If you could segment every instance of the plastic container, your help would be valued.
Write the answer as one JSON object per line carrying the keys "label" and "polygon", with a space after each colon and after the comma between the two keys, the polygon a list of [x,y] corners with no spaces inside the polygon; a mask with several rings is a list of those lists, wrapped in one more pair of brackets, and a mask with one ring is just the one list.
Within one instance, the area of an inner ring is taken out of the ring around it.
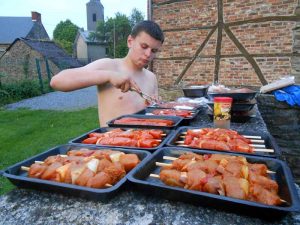
{"label": "plastic container", "polygon": [[[125,131],[134,129],[135,130],[149,130],[149,128],[139,128],[125,127],[122,126],[118,127],[105,127],[99,128],[92,130],[73,139],[68,142],[70,143],[79,144],[89,146],[92,144],[86,144],[82,143],[83,140],[87,138],[89,133],[103,133],[108,132],[114,129],[119,128],[120,128]],[[134,149],[138,149],[146,150],[152,152],[163,146],[168,140],[172,135],[174,131],[169,129],[164,129],[160,128],[159,130],[161,130],[166,134],[162,139],[162,140],[158,146],[151,148],[134,147],[126,146],[122,146],[100,145],[96,145],[99,146],[104,146],[112,148],[117,148],[117,147],[121,148]]]}
{"label": "plastic container", "polygon": [[[271,152],[261,152],[261,151],[250,153],[235,152],[231,150],[225,151],[219,150],[205,149],[208,150],[213,151],[216,153],[230,152],[232,153],[246,155],[252,155],[268,157],[276,158],[280,158],[281,154],[281,151],[275,140],[269,133],[257,132],[249,130],[246,130],[242,132],[239,132],[240,135],[253,136],[259,136],[262,138],[259,140],[263,140],[266,148],[268,149],[272,149],[275,151]],[[168,140],[166,144],[167,146],[178,147],[179,147],[178,141],[183,141],[183,136],[185,136],[188,129],[189,130],[198,130],[202,128],[207,128],[208,126],[203,127],[199,126],[197,127],[185,126],[177,129]],[[195,147],[191,147],[185,145],[181,148],[185,148],[200,149]]]}
{"label": "plastic container", "polygon": [[[92,188],[71,184],[63,183],[52,181],[33,178],[28,177],[26,171],[21,170],[21,166],[28,167],[36,161],[44,161],[47,157],[60,154],[66,154],[70,150],[77,150],[83,148],[91,149],[100,151],[109,149],[107,147],[89,146],[70,144],[64,145],[58,146],[44,152],[11,166],[4,170],[3,176],[8,178],[13,184],[19,187],[24,188],[35,189],[45,191],[62,193],[68,195],[82,197],[86,199],[106,201],[115,196],[120,190],[127,180],[127,176],[137,168],[137,167],[132,170],[128,173],[120,180],[116,184],[111,187],[103,189]],[[111,150],[121,151],[127,154],[130,153],[137,154],[141,162],[151,155],[147,151],[128,149],[116,148]]]}
{"label": "plastic container", "polygon": [[[130,114],[128,115],[124,115],[116,118],[112,120],[107,122],[107,125],[110,127],[123,127],[142,128],[146,128],[159,129],[163,128],[167,129],[171,129],[175,128],[181,123],[183,119],[182,117],[172,116],[166,116],[144,115]],[[134,124],[125,124],[127,123],[121,124],[114,124],[115,120],[121,119],[123,118],[128,118],[147,119],[160,119],[173,121],[173,125],[169,126],[162,126],[158,124],[156,125],[152,125]]]}
{"label": "plastic container", "polygon": [[[257,217],[267,217],[273,219],[290,212],[299,211],[300,207],[300,202],[290,170],[284,161],[272,158],[249,156],[245,156],[248,162],[253,163],[263,163],[267,165],[268,169],[276,172],[270,176],[274,180],[279,184],[279,197],[287,202],[279,206],[272,206],[252,201],[238,199],[204,192],[169,186],[165,184],[158,178],[150,177],[150,174],[159,174],[161,167],[156,166],[155,162],[170,163],[172,162],[169,160],[163,159],[163,156],[177,157],[185,152],[193,152],[199,154],[213,154],[217,152],[201,150],[191,150],[180,148],[165,147],[158,150],[137,167],[135,171],[129,175],[128,179],[140,190],[147,194],[152,195],[154,194],[160,197],[172,200],[179,201],[212,207],[236,213],[241,213]],[[221,153],[225,155],[229,153]],[[233,156],[237,154],[229,154]]]}
{"label": "plastic container", "polygon": [[214,127],[219,128],[223,128],[228,129],[230,128],[231,112],[231,108],[233,99],[229,97],[215,97],[214,100]]}
{"label": "plastic container", "polygon": [[209,86],[208,85],[205,85],[201,86],[190,86],[182,88],[183,92],[185,97],[202,97],[206,96],[207,92]]}

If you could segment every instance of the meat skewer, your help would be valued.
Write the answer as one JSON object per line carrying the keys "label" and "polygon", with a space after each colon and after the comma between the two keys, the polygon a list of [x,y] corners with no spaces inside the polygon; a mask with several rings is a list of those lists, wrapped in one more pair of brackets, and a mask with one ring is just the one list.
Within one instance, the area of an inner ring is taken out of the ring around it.
{"label": "meat skewer", "polygon": [[114,146],[124,146],[133,147],[152,148],[158,146],[162,140],[162,139],[166,134],[161,130],[149,129],[151,130],[127,130],[125,131],[119,128],[120,129],[115,129],[108,132],[102,133],[95,133],[95,132],[88,134],[88,138],[84,139],[81,143],[90,144],[94,144]]}
{"label": "meat skewer", "polygon": [[[250,144],[248,145],[252,147],[262,148],[266,148],[266,146],[264,145]],[[177,144],[183,144],[186,142],[182,141],[176,141]]]}
{"label": "meat skewer", "polygon": [[[172,165],[172,164],[157,162],[156,163],[157,166],[162,166],[162,167],[166,166],[167,167],[171,167]],[[175,157],[164,156],[163,159],[174,161],[180,159]],[[270,170],[266,170],[266,173],[271,174],[277,173],[275,172]]]}
{"label": "meat skewer", "polygon": [[232,151],[248,153],[253,153],[254,151],[258,151],[263,152],[261,151],[271,152],[275,150],[264,150],[266,148],[265,145],[259,144],[252,144],[250,139],[248,139],[240,135],[236,131],[228,129],[214,128],[204,128],[196,131],[194,130],[187,130],[184,141],[177,141],[176,144],[180,144],[181,147],[183,143],[189,147],[204,148],[206,149]]}
{"label": "meat skewer", "polygon": [[[274,151],[274,149],[253,149],[254,152],[262,152],[273,153]],[[179,145],[176,146],[185,147],[192,147],[188,145],[179,144]],[[212,148],[207,148],[210,149]],[[205,148],[204,146],[203,148]],[[220,150],[219,148],[218,150]],[[228,151],[230,151],[229,149]]]}
{"label": "meat skewer", "polygon": [[150,174],[150,177],[156,178],[160,178],[162,182],[168,185],[194,190],[207,192],[226,196],[236,198],[258,202],[269,205],[279,205],[287,202],[278,196],[278,184],[267,176],[267,168],[265,164],[256,164],[248,163],[246,158],[242,156],[236,156],[217,154],[201,155],[194,153],[185,153],[176,158],[174,157],[164,156],[164,159],[174,160],[172,164],[163,163],[157,162],[156,165],[162,167],[159,175],[155,174]]}
{"label": "meat skewer", "polygon": [[[251,143],[264,143],[265,141],[264,140],[250,139],[249,139]],[[185,139],[186,137],[187,136],[183,135],[179,137]],[[243,137],[245,137],[244,135]]]}
{"label": "meat skewer", "polygon": [[[257,136],[245,135],[241,135],[244,137],[250,139],[262,139],[262,137],[261,136]],[[198,132],[202,130],[203,129],[194,129],[190,131]],[[186,135],[188,133],[186,132],[182,132],[182,134]]]}
{"label": "meat skewer", "polygon": [[[30,167],[21,166],[21,170],[26,171],[28,172],[30,169]],[[111,187],[114,185],[109,184],[105,184],[105,187]]]}
{"label": "meat skewer", "polygon": [[37,178],[59,182],[69,183],[87,187],[98,188],[108,187],[116,183],[125,176],[127,172],[134,168],[140,161],[136,154],[126,154],[123,152],[112,150],[101,150],[103,151],[84,149],[79,150],[73,150],[69,151],[67,156],[61,155],[50,156],[43,161],[38,161],[30,166],[30,168],[26,167],[22,167],[21,169],[28,171],[28,177]]}

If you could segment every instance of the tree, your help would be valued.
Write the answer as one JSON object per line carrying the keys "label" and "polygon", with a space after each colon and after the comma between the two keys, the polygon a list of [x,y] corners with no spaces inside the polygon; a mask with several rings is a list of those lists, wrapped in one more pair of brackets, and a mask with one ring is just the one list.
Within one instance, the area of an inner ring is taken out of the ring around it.
{"label": "tree", "polygon": [[134,25],[144,20],[144,16],[141,11],[137,10],[139,9],[134,8],[131,13],[130,18],[129,17],[131,27],[134,27]]}
{"label": "tree", "polygon": [[64,49],[65,49],[67,53],[72,54],[73,50],[73,44],[75,40],[79,27],[71,22],[68,18],[66,21],[62,21],[57,25],[56,26],[53,33],[53,37],[54,41],[58,44]]}
{"label": "tree", "polygon": [[98,22],[95,32],[90,32],[89,39],[94,41],[98,40],[99,41],[106,41],[108,44],[108,56],[111,57],[120,58],[126,56],[128,51],[127,42],[127,38],[130,33],[133,26],[144,19],[142,13],[134,8],[129,18],[124,14],[116,13],[114,18],[108,18],[106,22]]}

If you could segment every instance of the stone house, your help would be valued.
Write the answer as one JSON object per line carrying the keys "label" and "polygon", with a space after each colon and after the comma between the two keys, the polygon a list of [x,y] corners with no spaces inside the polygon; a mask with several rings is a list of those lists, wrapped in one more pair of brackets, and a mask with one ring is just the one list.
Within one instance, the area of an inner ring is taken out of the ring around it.
{"label": "stone house", "polygon": [[67,54],[63,49],[58,46],[52,41],[48,41],[36,40],[21,38],[17,38],[9,47],[5,53],[0,57],[0,65],[1,83],[9,83],[24,79],[38,79],[39,74],[38,73],[39,69],[43,80],[47,79],[61,70],[61,69],[78,67],[82,65],[78,61]]}
{"label": "stone house", "polygon": [[158,76],[160,87],[177,87],[177,85],[218,83],[230,86],[250,86],[259,87],[287,75],[293,75],[299,84],[300,78],[299,36],[298,32],[300,17],[298,0],[283,1],[279,0],[254,1],[238,0],[211,0],[207,1],[191,0],[148,0],[148,17],[158,23],[164,31],[165,37],[165,43],[150,67]]}
{"label": "stone house", "polygon": [[46,40],[50,40],[48,35],[42,23],[41,18],[41,14],[37,12],[31,12],[31,17],[6,17],[0,16],[0,56],[4,53],[9,46],[13,43],[16,38],[39,39]]}
{"label": "stone house", "polygon": [[74,55],[81,63],[85,64],[93,61],[97,59],[107,57],[107,44],[105,41],[101,41],[93,40],[89,38],[90,33],[96,30],[97,22],[100,21],[104,21],[104,8],[100,0],[91,0],[86,4],[87,20],[87,30],[79,29],[76,37],[74,43]]}

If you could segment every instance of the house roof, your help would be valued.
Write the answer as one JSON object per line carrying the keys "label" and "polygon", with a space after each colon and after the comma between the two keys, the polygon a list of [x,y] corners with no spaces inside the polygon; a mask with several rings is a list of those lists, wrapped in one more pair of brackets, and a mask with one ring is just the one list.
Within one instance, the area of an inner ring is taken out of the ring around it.
{"label": "house roof", "polygon": [[23,41],[26,44],[33,49],[38,52],[46,58],[50,60],[61,69],[69,68],[73,68],[82,66],[77,59],[74,58],[68,55],[63,49],[58,46],[52,41],[43,41],[28,39],[22,38],[18,38],[8,47],[7,52],[14,44],[16,42],[19,40]]}
{"label": "house roof", "polygon": [[13,42],[16,38],[23,37],[25,38],[31,30],[34,24],[31,17],[4,17],[0,16],[0,43],[7,44],[9,44]]}
{"label": "house roof", "polygon": [[91,32],[92,32],[94,31],[83,30],[79,29],[78,32],[79,34],[87,44],[105,45],[108,43],[99,41],[91,40],[89,38],[89,36]]}

